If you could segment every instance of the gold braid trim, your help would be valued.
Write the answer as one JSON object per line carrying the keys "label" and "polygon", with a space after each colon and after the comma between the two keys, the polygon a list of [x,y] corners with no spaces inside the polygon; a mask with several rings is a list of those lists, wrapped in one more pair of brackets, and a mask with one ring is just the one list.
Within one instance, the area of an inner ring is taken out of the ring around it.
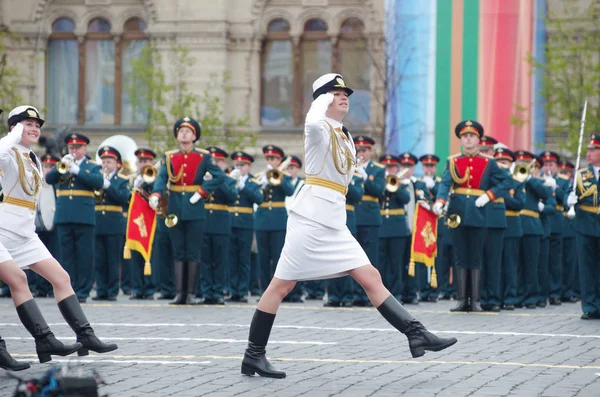
{"label": "gold braid trim", "polygon": [[577,178],[577,185],[581,193],[578,199],[582,199],[587,197],[592,196],[593,200],[594,206],[598,206],[598,188],[596,184],[593,184],[589,189],[585,189],[583,185],[583,174],[582,176],[580,172],[579,178]]}
{"label": "gold braid trim", "polygon": [[449,162],[449,169],[451,176],[453,180],[456,184],[461,185],[465,183],[469,178],[470,174],[470,172],[469,168],[466,168],[466,170],[465,174],[461,179],[458,175],[455,164],[455,159],[450,157]]}
{"label": "gold braid trim", "polygon": [[[347,146],[345,149],[341,148],[335,132],[331,124],[325,121],[330,130],[330,144],[324,157],[321,169],[316,174],[312,174],[305,171],[306,176],[317,176],[324,170],[327,156],[331,150],[334,165],[338,173],[342,175],[349,175],[355,164],[354,158],[349,148]],[[306,164],[306,155],[305,134],[303,134],[304,152],[304,158]]]}
{"label": "gold braid trim", "polygon": [[175,176],[174,177],[173,172],[171,169],[171,164],[170,155],[166,153],[165,157],[166,161],[166,166],[169,179],[172,183],[175,183],[179,181],[183,176],[184,167],[181,167],[177,175]]}
{"label": "gold braid trim", "polygon": [[19,178],[20,184],[25,194],[32,197],[37,197],[41,184],[41,179],[37,172],[33,172],[34,179],[33,184],[26,180],[26,175],[25,165],[22,157],[20,152],[15,148],[11,148],[15,153],[17,161],[19,173]]}

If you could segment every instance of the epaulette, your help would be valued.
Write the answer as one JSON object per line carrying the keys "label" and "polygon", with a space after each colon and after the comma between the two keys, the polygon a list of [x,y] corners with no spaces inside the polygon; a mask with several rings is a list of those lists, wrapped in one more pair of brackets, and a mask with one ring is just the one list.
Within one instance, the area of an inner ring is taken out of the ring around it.
{"label": "epaulette", "polygon": [[386,167],[382,164],[377,162],[373,162],[374,165],[380,168],[384,168]]}
{"label": "epaulette", "polygon": [[558,174],[558,178],[566,180],[570,180],[571,179],[567,176],[563,174]]}
{"label": "epaulette", "polygon": [[578,170],[578,172],[583,173],[583,172],[587,172],[588,170],[588,168],[582,168]]}
{"label": "epaulette", "polygon": [[460,153],[458,153],[448,156],[448,160],[451,159],[456,158],[462,155],[462,153],[458,152]]}
{"label": "epaulette", "polygon": [[126,180],[129,180],[134,179],[138,176],[134,173],[128,175],[122,171],[118,171],[120,172],[117,175],[117,176]]}
{"label": "epaulette", "polygon": [[205,154],[209,154],[210,156],[210,152],[207,150],[200,148],[194,148],[194,150],[200,153]]}
{"label": "epaulette", "polygon": [[493,156],[486,153],[479,152],[479,155],[485,158],[491,159],[495,159],[494,158]]}

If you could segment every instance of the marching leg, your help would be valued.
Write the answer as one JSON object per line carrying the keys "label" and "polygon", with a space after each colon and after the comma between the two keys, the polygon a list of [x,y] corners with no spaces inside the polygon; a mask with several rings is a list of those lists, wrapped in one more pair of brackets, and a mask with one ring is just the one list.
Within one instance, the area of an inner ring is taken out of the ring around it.
{"label": "marching leg", "polygon": [[0,337],[0,368],[11,371],[19,371],[24,370],[30,368],[30,364],[25,362],[21,362],[14,359],[7,350],[5,341]]}
{"label": "marching leg", "polygon": [[186,298],[184,287],[184,269],[186,265],[183,261],[179,260],[174,260],[173,264],[174,274],[174,278],[176,289],[176,295],[174,299],[170,304],[177,305],[185,304]]}
{"label": "marching leg", "polygon": [[469,311],[469,307],[467,297],[467,274],[468,270],[461,266],[454,266],[454,280],[452,280],[456,283],[457,295],[457,304],[454,308],[449,311],[453,312],[465,312]]}
{"label": "marching leg", "polygon": [[276,315],[264,312],[256,308],[250,327],[248,345],[243,358],[241,369],[241,373],[245,375],[252,375],[257,374],[264,377],[277,378],[281,379],[286,377],[286,372],[275,370],[266,357],[266,347]]}

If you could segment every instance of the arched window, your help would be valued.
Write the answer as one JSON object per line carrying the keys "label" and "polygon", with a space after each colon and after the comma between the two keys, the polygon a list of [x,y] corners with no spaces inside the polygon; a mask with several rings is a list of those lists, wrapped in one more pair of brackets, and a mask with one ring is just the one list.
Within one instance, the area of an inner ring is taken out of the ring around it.
{"label": "arched window", "polygon": [[368,50],[364,34],[364,23],[358,18],[352,17],[345,20],[341,25],[340,36],[338,43],[336,62],[339,71],[344,77],[345,82],[354,90],[351,100],[351,110],[344,120],[345,125],[352,129],[362,129],[370,123],[371,107],[371,94],[370,83],[371,67],[373,60],[371,55]]}
{"label": "arched window", "polygon": [[97,18],[90,21],[85,39],[85,117],[85,124],[115,124],[115,42],[111,33],[111,26],[109,22],[101,18]]}
{"label": "arched window", "polygon": [[79,62],[77,38],[74,33],[75,25],[70,18],[59,18],[52,24],[52,32],[49,38],[47,57],[46,73],[48,83],[46,93],[47,110],[46,115],[48,122],[55,123],[76,124],[78,112],[78,66]]}
{"label": "arched window", "polygon": [[328,28],[326,22],[321,19],[314,18],[306,21],[301,43],[302,75],[303,80],[302,115],[307,113],[313,100],[312,95],[312,83],[321,75],[332,72],[332,48],[331,41],[327,33]]}
{"label": "arched window", "polygon": [[[117,76],[121,80],[121,84],[117,86],[122,88],[122,94],[117,96],[121,98],[121,113],[118,115],[123,125],[145,124],[148,118],[147,107],[147,103],[139,103],[131,104],[129,86],[139,93],[146,88],[141,86],[138,79],[136,80],[134,75],[133,62],[140,57],[148,42],[148,38],[145,32],[146,28],[145,22],[139,18],[132,18],[127,20],[124,26],[124,30],[123,39],[120,44],[119,47],[122,52],[122,74]],[[143,95],[139,95],[138,101],[142,100]]]}
{"label": "arched window", "polygon": [[294,76],[294,59],[292,42],[289,33],[290,25],[285,19],[274,19],[269,24],[266,38],[264,42],[262,58],[261,122],[262,126],[294,126],[294,86],[293,82]]}

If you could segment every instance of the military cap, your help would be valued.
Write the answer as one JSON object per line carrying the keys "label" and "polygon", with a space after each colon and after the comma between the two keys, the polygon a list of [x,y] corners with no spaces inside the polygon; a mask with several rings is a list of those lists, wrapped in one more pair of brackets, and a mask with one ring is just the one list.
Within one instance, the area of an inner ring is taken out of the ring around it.
{"label": "military cap", "polygon": [[264,156],[271,156],[283,158],[284,156],[284,151],[280,148],[274,145],[267,145],[262,148],[262,149]]}
{"label": "military cap", "polygon": [[291,161],[290,165],[294,165],[298,167],[298,168],[302,168],[303,163],[302,163],[301,159],[297,156],[293,155],[291,155]]}
{"label": "military cap", "polygon": [[139,149],[134,152],[135,156],[139,159],[155,159],[156,157],[156,153],[149,149],[146,149],[143,148]]}
{"label": "military cap", "polygon": [[74,133],[64,138],[64,140],[67,145],[77,144],[78,145],[86,145],[90,143],[90,140],[85,135],[76,133]]}
{"label": "military cap", "polygon": [[361,135],[353,137],[353,140],[356,148],[365,147],[371,148],[375,143],[375,142],[372,138],[367,136],[366,136]]}
{"label": "military cap", "polygon": [[381,164],[388,165],[397,165],[401,162],[397,156],[389,154],[384,155],[379,157],[379,161]]}
{"label": "military cap", "polygon": [[234,162],[238,163],[242,162],[250,164],[254,162],[254,157],[245,152],[241,151],[237,151],[231,154],[231,158]]}
{"label": "military cap", "polygon": [[183,117],[177,121],[174,125],[173,132],[175,137],[177,137],[178,130],[183,127],[187,127],[191,129],[195,135],[194,143],[199,139],[201,132],[201,127],[195,119],[188,117]]}
{"label": "military cap", "polygon": [[543,167],[544,163],[544,159],[543,161],[542,156],[536,156],[534,157],[536,161],[535,162],[535,166],[539,168]]}
{"label": "military cap", "polygon": [[482,125],[476,121],[472,120],[464,120],[457,124],[455,128],[455,132],[456,136],[460,138],[463,134],[470,133],[477,134],[481,138],[484,134],[484,130]]}
{"label": "military cap", "polygon": [[481,151],[481,149],[488,150],[494,150],[494,145],[498,144],[498,141],[494,138],[490,136],[485,135],[480,138],[480,143],[479,145]]}
{"label": "military cap", "polygon": [[519,151],[514,152],[515,157],[515,161],[530,162],[535,158],[534,154],[530,152],[522,150],[517,150]]}
{"label": "military cap", "polygon": [[561,158],[557,165],[558,168],[564,170],[573,170],[575,169],[575,165],[571,162],[564,158]]}
{"label": "military cap", "polygon": [[398,156],[400,161],[400,164],[407,165],[416,165],[418,161],[418,158],[413,154],[409,152],[404,152]]}
{"label": "military cap", "polygon": [[494,157],[497,160],[507,160],[512,162],[515,161],[515,154],[510,150],[506,148],[499,148],[495,150]]}
{"label": "military cap", "polygon": [[560,160],[560,154],[559,156],[556,152],[550,151],[544,151],[539,155],[545,163],[546,162],[554,162],[558,163]]}
{"label": "military cap", "polygon": [[104,146],[98,150],[98,155],[101,159],[108,158],[113,158],[118,161],[117,162],[121,163],[121,155],[119,151],[115,148],[111,146]]}
{"label": "military cap", "polygon": [[42,158],[42,163],[47,164],[55,164],[60,161],[60,158],[49,153],[46,153]]}
{"label": "military cap", "polygon": [[228,175],[236,168],[233,166],[229,166],[225,169],[225,173]]}
{"label": "military cap", "polygon": [[212,145],[206,148],[210,153],[213,158],[217,158],[226,159],[229,155],[226,151],[216,146]]}
{"label": "military cap", "polygon": [[600,134],[591,134],[591,138],[589,143],[587,147],[588,149],[595,148],[600,148]]}
{"label": "military cap", "polygon": [[9,113],[8,122],[9,127],[16,125],[18,122],[23,121],[29,119],[33,119],[38,121],[41,128],[45,121],[40,116],[39,112],[35,107],[31,106],[23,105],[15,108]]}
{"label": "military cap", "polygon": [[433,154],[425,154],[427,155],[422,155],[419,159],[419,161],[423,164],[438,164],[440,160],[439,157]]}
{"label": "military cap", "polygon": [[315,99],[322,94],[329,92],[335,89],[341,89],[347,92],[349,97],[353,92],[353,90],[347,87],[341,75],[334,73],[328,73],[318,78],[313,84],[313,99]]}

